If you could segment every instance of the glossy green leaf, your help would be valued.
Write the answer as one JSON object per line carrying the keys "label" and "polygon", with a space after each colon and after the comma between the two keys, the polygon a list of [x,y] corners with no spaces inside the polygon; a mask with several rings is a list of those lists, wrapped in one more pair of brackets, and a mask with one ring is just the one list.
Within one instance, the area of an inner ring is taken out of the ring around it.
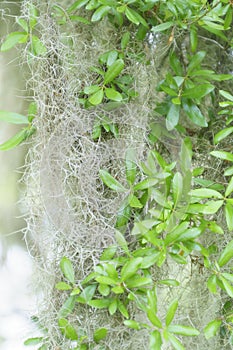
{"label": "glossy green leaf", "polygon": [[70,324],[68,320],[64,318],[60,318],[58,321],[58,324],[62,334],[68,339],[73,340],[78,340],[78,335],[74,327]]}
{"label": "glossy green leaf", "polygon": [[88,100],[91,104],[95,106],[100,104],[102,101],[104,97],[104,92],[102,88],[98,88],[100,89],[97,91],[88,98]]}
{"label": "glossy green leaf", "polygon": [[4,52],[7,51],[12,48],[17,44],[19,43],[26,42],[28,38],[28,34],[25,32],[12,32],[7,36],[5,40],[1,46],[0,51]]}
{"label": "glossy green leaf", "polygon": [[123,202],[119,209],[118,209],[116,222],[115,227],[120,229],[120,228],[125,226],[128,222],[131,216],[131,208],[128,204],[128,200],[127,199],[127,203]]}
{"label": "glossy green leaf", "polygon": [[173,335],[169,333],[168,334],[168,339],[172,345],[175,350],[185,350],[185,348],[179,340],[178,338]]}
{"label": "glossy green leaf", "polygon": [[75,306],[75,296],[71,296],[66,299],[66,300],[63,304],[59,311],[59,317],[65,317],[69,315],[73,310]]}
{"label": "glossy green leaf", "polygon": [[182,103],[183,108],[186,114],[191,121],[195,124],[202,127],[207,127],[208,125],[208,124],[205,117],[201,112],[201,111],[196,104],[193,104],[191,100],[184,100]]}
{"label": "glossy green leaf", "polygon": [[161,284],[162,284],[175,287],[180,285],[180,284],[177,280],[173,279],[168,279],[164,280],[161,280],[157,281]]}
{"label": "glossy green leaf", "polygon": [[111,302],[111,300],[109,299],[93,299],[88,302],[88,306],[89,305],[98,309],[101,309],[108,308]]}
{"label": "glossy green leaf", "polygon": [[233,287],[224,277],[220,275],[219,278],[221,281],[227,294],[232,298],[233,298]]}
{"label": "glossy green leaf", "polygon": [[67,257],[63,257],[60,262],[60,266],[61,270],[62,271],[64,276],[66,277],[69,282],[74,283],[75,279],[74,269],[71,261]]}
{"label": "glossy green leaf", "polygon": [[88,95],[96,93],[98,90],[99,92],[100,87],[97,85],[93,85],[85,87],[83,91],[84,91],[84,93]]}
{"label": "glossy green leaf", "polygon": [[126,177],[127,181],[129,184],[133,184],[135,182],[137,169],[136,161],[136,157],[135,150],[131,148],[127,149],[125,158],[126,172]]}
{"label": "glossy green leaf", "polygon": [[212,292],[210,293],[216,294],[217,292],[217,278],[215,274],[211,275],[208,279],[207,284],[208,289]]}
{"label": "glossy green leaf", "polygon": [[196,53],[192,58],[187,68],[187,73],[190,74],[192,70],[198,67],[201,62],[202,62],[206,55],[206,52],[204,51],[200,51]]}
{"label": "glossy green leaf", "polygon": [[148,27],[148,25],[144,18],[137,12],[131,8],[127,6],[125,10],[125,14],[129,21],[137,25],[139,25],[141,23],[143,26]]}
{"label": "glossy green leaf", "polygon": [[180,60],[177,56],[174,51],[170,54],[169,61],[170,61],[170,65],[173,70],[177,76],[182,76],[183,74],[183,70]]}
{"label": "glossy green leaf", "polygon": [[37,36],[33,35],[32,34],[31,43],[31,49],[33,54],[37,56],[44,56],[47,52],[47,50],[45,46]]}
{"label": "glossy green leaf", "polygon": [[225,215],[228,229],[230,230],[228,231],[233,231],[233,205],[229,203],[228,202],[225,206]]}
{"label": "glossy green leaf", "polygon": [[224,30],[226,30],[230,29],[230,26],[232,22],[233,12],[232,6],[229,6],[229,7],[226,14],[224,22]]}
{"label": "glossy green leaf", "polygon": [[124,322],[124,326],[125,325],[129,328],[137,330],[140,330],[141,328],[140,323],[133,320],[125,320]]}
{"label": "glossy green leaf", "polygon": [[224,90],[219,90],[220,95],[221,95],[228,100],[232,102],[233,102],[233,95],[232,95],[228,92]]}
{"label": "glossy green leaf", "polygon": [[129,31],[125,32],[122,36],[121,43],[121,49],[123,52],[126,48],[130,40],[130,32]]}
{"label": "glossy green leaf", "polygon": [[61,290],[69,290],[73,288],[68,284],[64,282],[58,282],[55,286],[56,289]]}
{"label": "glossy green leaf", "polygon": [[99,172],[100,176],[101,179],[106,186],[113,190],[117,192],[126,192],[127,190],[112,176],[108,172],[104,170],[100,170]]}
{"label": "glossy green leaf", "polygon": [[200,332],[196,329],[192,327],[188,326],[180,325],[169,325],[168,330],[168,331],[172,333],[181,335],[186,336],[196,336],[200,334]]}
{"label": "glossy green leaf", "polygon": [[116,229],[115,238],[118,245],[125,253],[129,255],[129,251],[128,244],[125,238],[121,232],[117,230]]}
{"label": "glossy green leaf", "polygon": [[157,33],[168,29],[172,27],[173,25],[174,27],[174,23],[173,21],[169,21],[164,23],[163,23],[156,26],[152,27],[152,31],[153,33]]}
{"label": "glossy green leaf", "polygon": [[208,221],[208,226],[207,226],[209,230],[215,233],[220,234],[224,234],[224,231],[221,226],[220,226],[214,221],[210,221],[209,223]]}
{"label": "glossy green leaf", "polygon": [[223,129],[214,136],[214,143],[216,144],[223,140],[224,139],[228,136],[233,133],[233,127],[231,127]]}
{"label": "glossy green leaf", "polygon": [[143,206],[141,202],[139,200],[135,195],[130,195],[129,198],[129,205],[133,208],[143,208]]}
{"label": "glossy green leaf", "polygon": [[218,158],[229,161],[233,162],[233,154],[229,152],[223,151],[213,151],[209,153],[211,154],[211,155]]}
{"label": "glossy green leaf", "polygon": [[144,286],[151,285],[152,283],[152,279],[147,277],[142,277],[138,275],[136,275],[126,280],[125,285],[126,283],[127,288],[131,289],[132,288],[138,288]]}
{"label": "glossy green leaf", "polygon": [[88,0],[78,0],[74,2],[67,10],[68,13],[75,11],[75,10],[80,8],[82,7],[90,1]]}
{"label": "glossy green leaf", "polygon": [[177,226],[173,228],[173,230],[166,235],[165,242],[166,245],[170,244],[170,243],[175,241],[182,233],[186,231],[189,225],[189,222],[183,222]]}
{"label": "glossy green leaf", "polygon": [[162,348],[162,338],[160,332],[157,330],[155,330],[150,333],[149,348],[149,350],[161,350]]}
{"label": "glossy green leaf", "polygon": [[195,227],[193,228],[189,228],[182,233],[177,237],[175,241],[186,242],[184,241],[192,240],[196,238],[201,235],[202,231],[200,227]]}
{"label": "glossy green leaf", "polygon": [[206,339],[210,339],[211,337],[216,336],[217,333],[222,323],[222,320],[218,319],[216,319],[208,323],[204,329],[204,334],[206,338]]}
{"label": "glossy green leaf", "polygon": [[74,288],[70,294],[70,296],[76,296],[80,294],[81,290],[78,288]]}
{"label": "glossy green leaf", "polygon": [[215,214],[222,206],[224,202],[224,200],[218,200],[216,201],[210,201],[206,202],[204,206],[202,211],[200,211],[204,214]]}
{"label": "glossy green leaf", "polygon": [[23,141],[27,139],[27,131],[29,131],[25,128],[24,128],[16,134],[11,138],[5,142],[1,144],[0,145],[0,150],[4,151],[9,150],[17,146],[23,142]]}
{"label": "glossy green leaf", "polygon": [[230,258],[231,260],[233,256],[233,240],[231,241],[230,241],[222,252],[218,260],[218,265],[221,267],[225,265],[229,262]]}
{"label": "glossy green leaf", "polygon": [[127,309],[126,307],[122,302],[118,301],[118,309],[123,316],[127,319],[129,318],[129,314]]}
{"label": "glossy green leaf", "polygon": [[119,102],[122,101],[123,97],[122,96],[119,92],[112,88],[106,88],[105,91],[106,97],[111,100]]}
{"label": "glossy green leaf", "polygon": [[97,329],[94,333],[94,336],[93,337],[95,342],[97,343],[104,339],[105,338],[106,338],[108,331],[106,328],[101,328]]}
{"label": "glossy green leaf", "polygon": [[84,288],[84,289],[81,293],[76,299],[76,301],[83,304],[87,303],[91,300],[95,293],[97,285],[95,284],[91,285],[90,285]]}
{"label": "glossy green leaf", "polygon": [[23,28],[26,33],[28,33],[29,30],[27,22],[22,18],[18,18],[17,21],[18,24]]}
{"label": "glossy green leaf", "polygon": [[158,179],[152,178],[145,178],[147,179],[143,180],[134,186],[134,190],[136,191],[137,190],[149,189],[148,188],[152,187],[158,183]]}
{"label": "glossy green leaf", "polygon": [[199,189],[195,189],[190,191],[189,194],[194,197],[203,198],[214,198],[223,199],[223,198],[222,194],[215,190],[210,189],[206,188],[201,188]]}
{"label": "glossy green leaf", "polygon": [[121,281],[125,281],[131,277],[137,272],[140,267],[140,265],[142,262],[143,258],[139,257],[137,258],[132,258],[127,262],[126,262],[121,271]]}
{"label": "glossy green leaf", "polygon": [[110,314],[111,315],[115,314],[117,310],[117,304],[118,306],[117,301],[117,299],[114,299],[109,303],[108,310]]}
{"label": "glossy green leaf", "polygon": [[156,310],[152,309],[153,308],[148,307],[147,312],[147,316],[151,323],[155,326],[159,328],[162,328],[163,326],[160,320],[156,314]]}
{"label": "glossy green leaf", "polygon": [[233,191],[233,177],[232,177],[227,187],[225,192],[225,196],[228,197]]}
{"label": "glossy green leaf", "polygon": [[182,95],[183,97],[188,98],[195,99],[195,98],[199,99],[202,98],[214,90],[215,86],[211,84],[200,84],[202,85],[198,85],[193,88],[187,89],[185,89]]}
{"label": "glossy green leaf", "polygon": [[172,182],[173,198],[174,202],[174,206],[175,208],[177,204],[180,200],[182,196],[183,188],[183,178],[180,172],[177,172],[174,176]]}
{"label": "glossy green leaf", "polygon": [[233,167],[231,167],[227,169],[224,171],[224,176],[232,176],[233,174]]}
{"label": "glossy green leaf", "polygon": [[99,284],[98,288],[98,292],[102,295],[104,296],[108,296],[110,294],[111,288],[110,289],[109,285],[105,284]]}
{"label": "glossy green leaf", "polygon": [[191,25],[190,30],[190,41],[191,51],[194,53],[196,51],[198,42],[197,27],[193,25]]}
{"label": "glossy green leaf", "polygon": [[175,315],[178,305],[178,299],[176,299],[172,301],[168,308],[165,320],[166,326],[169,326],[171,323]]}
{"label": "glossy green leaf", "polygon": [[31,346],[40,344],[44,339],[43,337],[32,337],[34,338],[29,338],[24,341],[24,345],[27,346]]}
{"label": "glossy green leaf", "polygon": [[85,18],[80,16],[75,15],[71,15],[69,16],[71,21],[74,22],[82,23],[87,25],[90,24],[91,24],[91,22]]}
{"label": "glossy green leaf", "polygon": [[101,275],[101,276],[96,277],[95,279],[98,283],[102,284],[111,285],[113,286],[117,284],[118,283],[118,279],[116,279],[106,276]]}
{"label": "glossy green leaf", "polygon": [[91,21],[94,22],[98,21],[104,17],[109,11],[111,8],[108,6],[103,5],[103,6],[98,7],[98,8],[93,14],[91,18]]}
{"label": "glossy green leaf", "polygon": [[105,85],[111,82],[120,74],[124,67],[124,61],[122,59],[118,59],[110,66],[105,74],[104,79],[104,83]]}
{"label": "glossy green leaf", "polygon": [[16,124],[28,124],[29,122],[27,117],[23,115],[16,113],[3,110],[0,110],[0,121],[9,122],[7,123]]}
{"label": "glossy green leaf", "polygon": [[179,121],[180,111],[180,105],[176,104],[172,104],[170,107],[166,117],[166,126],[169,131],[174,129],[176,125],[177,125]]}

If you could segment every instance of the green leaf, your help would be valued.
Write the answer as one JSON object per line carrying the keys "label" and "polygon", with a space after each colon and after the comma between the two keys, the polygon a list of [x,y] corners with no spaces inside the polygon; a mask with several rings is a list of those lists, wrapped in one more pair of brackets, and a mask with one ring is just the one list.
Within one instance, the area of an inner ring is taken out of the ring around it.
{"label": "green leaf", "polygon": [[122,101],[123,97],[122,96],[119,92],[112,88],[106,88],[105,91],[106,97],[111,100],[119,102]]}
{"label": "green leaf", "polygon": [[150,321],[155,327],[162,328],[163,326],[161,322],[157,316],[156,314],[156,310],[155,310],[150,307],[148,307],[147,312],[147,316]]}
{"label": "green leaf", "polygon": [[224,171],[224,176],[232,176],[233,174],[233,167],[231,167],[227,169]]}
{"label": "green leaf", "polygon": [[202,211],[200,211],[204,214],[215,214],[222,206],[224,202],[224,200],[219,200],[215,201],[209,201],[205,203]]}
{"label": "green leaf", "polygon": [[124,325],[125,325],[129,328],[137,330],[140,330],[141,328],[140,323],[137,322],[133,320],[126,320],[124,321]]}
{"label": "green leaf", "polygon": [[204,329],[204,334],[206,339],[210,339],[212,337],[216,335],[222,323],[222,320],[216,319],[208,323]]}
{"label": "green leaf", "polygon": [[105,170],[101,170],[99,171],[100,177],[101,179],[106,186],[113,190],[117,192],[126,192],[127,190],[112,176],[106,171]]}
{"label": "green leaf", "polygon": [[98,90],[99,92],[100,87],[97,85],[93,85],[85,87],[83,91],[84,91],[85,94],[90,95],[96,93]]}
{"label": "green leaf", "polygon": [[16,134],[11,138],[5,142],[1,144],[0,145],[0,150],[4,151],[7,150],[11,149],[17,146],[23,142],[23,141],[27,139],[27,134],[28,130],[25,128],[24,128]]}
{"label": "green leaf", "polygon": [[230,7],[228,8],[224,22],[224,30],[226,30],[230,29],[230,26],[232,22],[232,18],[233,14],[232,6],[228,6]]}
{"label": "green leaf", "polygon": [[127,6],[125,10],[125,14],[129,21],[137,25],[139,25],[141,23],[143,26],[148,27],[148,25],[144,18],[137,12],[131,8]]}
{"label": "green leaf", "polygon": [[229,152],[223,151],[213,151],[209,153],[211,154],[211,155],[218,158],[229,161],[233,162],[233,154]]}
{"label": "green leaf", "polygon": [[179,121],[180,109],[180,105],[178,104],[172,104],[170,107],[166,117],[166,126],[169,131],[174,129],[176,125],[177,125]]}
{"label": "green leaf", "polygon": [[115,236],[117,244],[118,244],[120,248],[121,247],[124,252],[128,255],[130,254],[129,252],[128,245],[126,240],[120,231],[116,230]]}
{"label": "green leaf", "polygon": [[69,315],[73,310],[75,306],[75,296],[71,296],[66,299],[66,300],[63,304],[59,311],[59,317],[65,317]]}
{"label": "green leaf", "polygon": [[193,69],[197,68],[202,61],[206,55],[206,52],[204,51],[200,51],[196,53],[192,58],[187,68],[187,73],[190,74]]}
{"label": "green leaf", "polygon": [[81,290],[78,288],[74,288],[70,294],[70,296],[76,296],[80,294]]}
{"label": "green leaf", "polygon": [[212,292],[210,293],[216,294],[217,290],[217,278],[215,274],[214,274],[210,276],[207,282],[207,285],[208,289]]}
{"label": "green leaf", "polygon": [[127,288],[131,289],[132,288],[138,288],[144,286],[153,284],[152,283],[152,279],[147,277],[142,277],[138,275],[136,275],[130,278],[125,281]]}
{"label": "green leaf", "polygon": [[128,310],[127,309],[123,303],[118,300],[118,309],[123,316],[127,319],[129,318]]}
{"label": "green leaf", "polygon": [[130,38],[130,32],[128,31],[124,33],[121,40],[121,49],[123,52],[126,48],[129,42]]}
{"label": "green leaf", "polygon": [[74,340],[78,340],[78,335],[74,327],[70,324],[68,320],[64,318],[60,318],[58,321],[58,324],[60,328],[61,332],[67,339]]}
{"label": "green leaf", "polygon": [[37,36],[33,35],[32,34],[31,45],[32,51],[34,55],[38,56],[42,56],[46,54],[47,50],[43,43],[41,41]]}
{"label": "green leaf", "polygon": [[183,70],[180,60],[177,56],[174,51],[170,54],[169,61],[170,59],[170,65],[173,70],[177,76],[182,76],[183,74]]}
{"label": "green leaf", "polygon": [[108,6],[102,5],[104,6],[100,6],[93,14],[91,18],[91,21],[94,22],[98,21],[104,17],[109,11],[111,8]]}
{"label": "green leaf", "polygon": [[200,332],[196,329],[192,327],[188,326],[180,325],[169,325],[168,330],[168,331],[172,333],[181,335],[186,336],[196,336],[200,334]]}
{"label": "green leaf", "polygon": [[102,339],[106,338],[108,331],[106,328],[101,328],[97,329],[94,333],[94,341],[97,343],[101,341]]}
{"label": "green leaf", "polygon": [[180,285],[180,284],[177,280],[173,279],[168,279],[164,280],[161,280],[157,281],[161,284],[164,284],[169,286],[173,286],[175,287]]}
{"label": "green leaf", "polygon": [[28,121],[31,123],[36,116],[37,114],[37,104],[35,102],[31,102],[29,105],[28,110]]}
{"label": "green leaf", "polygon": [[221,254],[218,260],[218,265],[221,267],[227,264],[229,261],[233,256],[233,240],[229,242]]}
{"label": "green leaf", "polygon": [[223,199],[223,198],[222,194],[215,190],[210,189],[206,188],[201,188],[199,189],[195,189],[190,191],[189,194],[194,197],[203,198],[214,198]]}
{"label": "green leaf", "polygon": [[130,195],[129,198],[129,205],[133,208],[143,208],[143,206],[141,202],[139,200],[135,195]]}
{"label": "green leaf", "polygon": [[40,344],[44,339],[43,337],[32,337],[34,338],[29,338],[24,341],[24,345],[27,346],[31,346]]}
{"label": "green leaf", "polygon": [[186,231],[189,225],[189,222],[182,222],[182,223],[172,229],[172,231],[167,234],[165,239],[165,243],[166,245],[170,244],[170,243],[175,241],[182,233]]}
{"label": "green leaf", "polygon": [[222,276],[219,276],[219,278],[221,281],[227,294],[232,298],[233,298],[233,288],[229,282]]}
{"label": "green leaf", "polygon": [[98,309],[108,308],[111,302],[111,300],[109,299],[93,299],[88,302],[88,306],[89,305]]}
{"label": "green leaf", "polygon": [[145,178],[147,179],[143,180],[134,186],[134,188],[132,188],[136,191],[137,190],[149,189],[148,188],[152,187],[158,183],[158,179],[152,178]]}
{"label": "green leaf", "polygon": [[75,276],[73,266],[71,261],[67,257],[63,257],[60,262],[60,267],[63,274],[67,279],[67,280],[73,284],[75,280]]}
{"label": "green leaf", "polygon": [[223,90],[219,90],[220,95],[221,95],[228,100],[232,102],[233,102],[233,95],[232,95],[228,92]]}
{"label": "green leaf", "polygon": [[124,67],[124,61],[122,59],[118,59],[110,66],[105,74],[104,79],[104,83],[105,85],[111,82],[120,74]]}
{"label": "green leaf", "polygon": [[83,304],[87,303],[91,300],[95,293],[96,289],[96,284],[92,284],[94,285],[90,285],[86,287],[85,287],[81,294],[76,298],[76,301],[81,303]]}
{"label": "green leaf", "polygon": [[99,88],[99,90],[97,91],[88,98],[88,100],[91,104],[95,106],[100,104],[102,101],[104,97],[104,93],[103,88]]}
{"label": "green leaf", "polygon": [[126,170],[126,177],[128,184],[132,184],[135,182],[137,169],[136,161],[136,157],[135,150],[131,148],[130,148],[128,149],[127,149],[125,158]]}
{"label": "green leaf", "polygon": [[233,206],[229,203],[228,202],[225,206],[225,215],[228,229],[230,230],[228,231],[233,231]]}
{"label": "green leaf", "polygon": [[80,8],[82,7],[90,1],[88,0],[77,0],[79,1],[75,1],[67,10],[68,13],[75,11],[75,10]]}
{"label": "green leaf", "polygon": [[232,177],[226,189],[225,194],[226,197],[233,192],[233,177]]}
{"label": "green leaf", "polygon": [[120,228],[125,226],[128,222],[131,216],[131,208],[128,204],[128,199],[127,201],[127,205],[124,201],[122,204],[119,209],[117,213],[117,217],[116,224],[115,223],[116,228]]}
{"label": "green leaf", "polygon": [[96,277],[95,279],[98,283],[102,284],[111,285],[113,286],[117,284],[118,283],[118,279],[116,279],[106,276],[101,275],[101,276]]}
{"label": "green leaf", "polygon": [[178,305],[178,299],[176,299],[172,301],[168,308],[167,315],[166,313],[166,318],[165,320],[166,326],[169,326],[171,323],[173,319],[177,309]]}
{"label": "green leaf", "polygon": [[188,240],[192,240],[198,237],[202,232],[201,228],[199,227],[195,227],[193,228],[189,228],[178,236],[175,241],[177,241],[184,242]]}
{"label": "green leaf", "polygon": [[134,275],[138,270],[143,260],[143,258],[139,257],[137,258],[132,258],[126,262],[121,271],[121,281],[125,281]]}
{"label": "green leaf", "polygon": [[3,52],[7,51],[15,46],[16,44],[26,42],[28,38],[28,34],[25,32],[13,32],[8,35],[5,40],[1,46],[0,50]]}
{"label": "green leaf", "polygon": [[99,293],[104,296],[108,296],[110,294],[111,288],[110,289],[109,285],[103,284],[99,284],[98,289]]}
{"label": "green leaf", "polygon": [[169,333],[168,334],[168,339],[172,345],[175,350],[185,350],[185,348],[179,340],[173,335]]}
{"label": "green leaf", "polygon": [[152,26],[152,30],[150,30],[154,33],[157,33],[165,30],[170,28],[170,27],[174,26],[174,22],[172,21],[168,22],[166,22],[153,27]]}
{"label": "green leaf", "polygon": [[182,105],[184,110],[186,114],[193,123],[199,126],[203,127],[207,127],[208,125],[205,116],[203,116],[200,110],[197,105],[193,104],[191,100],[183,100]]}
{"label": "green leaf", "polygon": [[17,113],[5,111],[6,110],[0,110],[0,120],[6,122],[13,124],[28,124],[29,122],[27,117],[23,115]]}
{"label": "green leaf", "polygon": [[193,25],[191,25],[190,30],[190,41],[191,51],[194,52],[196,51],[198,42],[197,29],[197,27]]}
{"label": "green leaf", "polygon": [[200,84],[202,85],[198,85],[193,88],[187,89],[185,89],[182,95],[182,97],[191,98],[191,99],[195,98],[200,99],[202,98],[214,90],[215,86],[211,84]]}
{"label": "green leaf", "polygon": [[55,286],[56,289],[61,290],[69,290],[73,288],[68,284],[64,282],[58,282]]}
{"label": "green leaf", "polygon": [[29,31],[27,22],[22,18],[17,18],[17,23],[23,28],[26,33],[28,33],[28,31]]}
{"label": "green leaf", "polygon": [[214,137],[214,143],[216,144],[223,140],[224,139],[232,133],[233,133],[233,127],[228,127],[230,128],[226,128],[217,133]]}
{"label": "green leaf", "polygon": [[161,350],[162,348],[162,338],[160,332],[157,330],[155,330],[150,333],[149,348],[149,350]]}
{"label": "green leaf", "polygon": [[174,177],[172,181],[173,198],[174,202],[174,206],[175,208],[177,204],[180,200],[182,195],[183,187],[183,178],[181,174],[182,173],[177,172],[174,176]]}

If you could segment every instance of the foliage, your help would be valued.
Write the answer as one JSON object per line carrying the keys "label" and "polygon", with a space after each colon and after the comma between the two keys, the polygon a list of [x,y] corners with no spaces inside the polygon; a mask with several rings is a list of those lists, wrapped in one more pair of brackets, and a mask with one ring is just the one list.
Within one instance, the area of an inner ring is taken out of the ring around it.
{"label": "foliage", "polygon": [[[70,349],[82,350],[93,349],[107,349],[110,330],[107,326],[95,328],[91,336],[75,319],[81,309],[98,310],[124,324],[126,329],[135,333],[145,331],[148,335],[148,350],[160,350],[167,342],[173,349],[184,350],[185,337],[198,337],[202,332],[207,340],[223,333],[231,340],[232,334],[232,317],[233,279],[232,269],[233,241],[227,239],[233,230],[233,166],[228,167],[233,160],[233,151],[220,146],[233,134],[232,117],[233,97],[230,90],[233,71],[220,69],[218,63],[213,68],[209,64],[209,51],[203,49],[201,40],[203,36],[226,50],[232,50],[232,1],[225,0],[217,1],[164,1],[156,0],[150,1],[78,0],[65,8],[55,3],[50,15],[58,26],[66,31],[70,24],[86,26],[94,31],[100,22],[111,23],[118,38],[115,46],[99,53],[95,65],[88,66],[92,82],[84,83],[76,93],[77,102],[83,111],[94,111],[95,117],[89,142],[97,146],[103,140],[118,139],[120,126],[106,112],[125,110],[138,101],[141,92],[135,89],[136,77],[130,73],[132,61],[136,66],[142,63],[149,67],[152,61],[142,50],[143,45],[152,51],[158,39],[166,41],[168,68],[152,88],[159,96],[158,100],[148,99],[149,121],[147,147],[143,159],[139,161],[135,149],[128,147],[120,174],[106,166],[99,169],[98,182],[105,197],[120,198],[114,218],[114,243],[103,249],[96,262],[83,278],[77,277],[79,267],[67,256],[60,257],[60,278],[56,281],[54,295],[59,295],[62,302],[57,313],[57,325],[62,339],[68,340]],[[161,309],[159,288],[163,287],[175,294],[182,286],[178,278],[155,278],[155,271],[159,273],[170,260],[174,266],[187,266],[195,260],[206,276],[206,287],[212,295],[221,295],[223,300],[228,300],[221,311],[216,311],[216,318],[207,323],[203,329],[198,329],[198,324],[178,321],[177,313],[181,306],[178,298],[171,298],[166,308]],[[25,31],[10,33],[1,46],[1,51],[6,51],[17,44],[28,43],[27,53],[44,58],[48,55],[48,50],[34,31],[39,24],[39,15],[35,7],[29,7],[29,22],[21,18],[17,22]],[[195,145],[192,145],[192,134],[204,133],[207,129],[212,131],[210,159],[220,160],[224,171],[223,177],[216,179],[205,177],[204,168],[194,166]],[[2,120],[19,124],[28,123],[28,127],[0,147],[7,150],[25,140],[34,129],[31,125],[34,113],[30,111],[28,118],[13,113],[1,112]],[[174,130],[183,138],[180,152],[174,161],[167,159],[164,148],[159,152],[161,133],[170,136]],[[47,349],[48,336],[27,339],[25,345],[42,344],[40,349]],[[223,126],[216,132],[211,129],[218,121],[220,117]],[[225,243],[222,248],[215,245],[218,236],[222,236]],[[165,122],[165,130],[155,121],[158,117]],[[136,318],[138,314],[143,315],[142,320]],[[208,236],[215,237],[208,243]]]}

